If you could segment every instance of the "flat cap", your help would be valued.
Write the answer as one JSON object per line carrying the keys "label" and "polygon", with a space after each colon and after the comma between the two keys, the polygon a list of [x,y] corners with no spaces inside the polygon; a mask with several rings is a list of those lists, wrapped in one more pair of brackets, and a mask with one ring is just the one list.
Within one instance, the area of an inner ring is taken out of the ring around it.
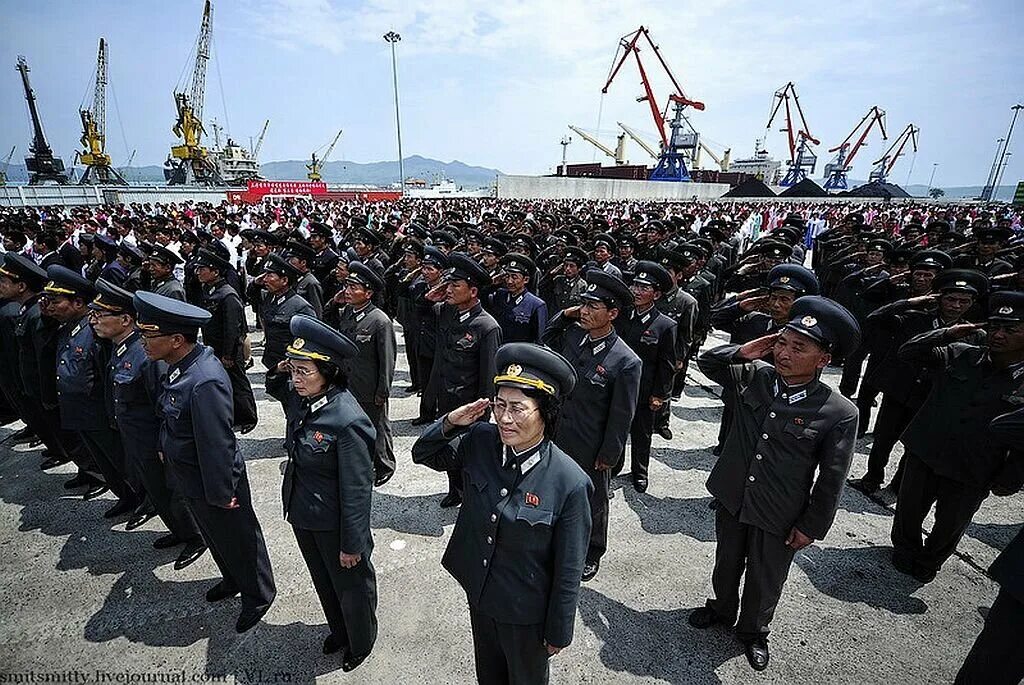
{"label": "flat cap", "polygon": [[596,268],[587,271],[584,277],[588,285],[580,297],[585,300],[603,302],[606,306],[624,311],[630,308],[635,300],[628,286],[620,278]]}
{"label": "flat cap", "polygon": [[952,259],[948,254],[939,250],[930,249],[918,251],[911,259],[909,263],[912,270],[917,269],[935,269],[939,270],[948,268],[952,266]]}
{"label": "flat cap", "polygon": [[73,297],[80,297],[90,302],[95,296],[96,290],[92,282],[85,278],[81,274],[62,265],[50,265],[46,271],[49,281],[44,288],[44,292],[50,295]]}
{"label": "flat cap", "polygon": [[793,291],[799,295],[818,295],[820,291],[820,284],[815,274],[804,266],[796,264],[784,263],[774,267],[768,272],[767,284],[770,289],[780,289]]}
{"label": "flat cap", "polygon": [[282,256],[276,253],[270,253],[264,262],[263,267],[263,273],[270,272],[285,277],[289,278],[291,284],[293,284],[302,277],[302,273]]}
{"label": "flat cap", "polygon": [[137,324],[141,331],[169,334],[182,333],[194,333],[213,316],[206,310],[183,301],[146,291],[137,291],[132,299],[137,316]]}
{"label": "flat cap", "polygon": [[288,259],[293,257],[303,261],[308,265],[312,263],[316,256],[316,251],[310,246],[295,240],[291,240],[286,243],[286,248],[285,253]]}
{"label": "flat cap", "polygon": [[215,269],[224,274],[231,269],[231,265],[229,261],[221,256],[206,248],[200,248],[197,253],[195,264],[197,267],[202,266]]}
{"label": "flat cap", "polygon": [[529,278],[533,276],[536,270],[534,262],[528,257],[522,254],[514,253],[509,253],[501,259],[501,263],[506,272],[519,273]]}
{"label": "flat cap", "polygon": [[449,264],[447,255],[437,248],[433,246],[428,245],[423,247],[423,254],[422,263],[425,265],[433,265],[440,269],[447,269]]}
{"label": "flat cap", "polygon": [[179,264],[183,261],[178,254],[166,247],[157,244],[153,246],[148,256],[151,261],[156,261],[170,266],[174,266]]}

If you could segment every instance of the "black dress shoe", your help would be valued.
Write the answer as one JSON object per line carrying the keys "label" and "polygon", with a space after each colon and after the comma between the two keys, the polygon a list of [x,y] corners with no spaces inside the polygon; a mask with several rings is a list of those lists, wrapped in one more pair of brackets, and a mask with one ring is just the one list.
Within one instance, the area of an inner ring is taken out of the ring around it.
{"label": "black dress shoe", "polygon": [[581,580],[585,582],[592,580],[597,575],[600,565],[600,561],[587,561],[584,566]]}
{"label": "black dress shoe", "polygon": [[271,605],[267,604],[257,608],[247,609],[243,609],[238,618],[235,628],[237,633],[245,633],[256,625],[269,610]]}
{"label": "black dress shoe", "polygon": [[327,636],[324,641],[322,647],[322,652],[324,655],[335,653],[347,647],[339,642],[332,633]]}
{"label": "black dress shoe", "polygon": [[243,369],[247,370],[251,369],[254,365],[254,358],[250,357],[246,362]]}
{"label": "black dress shoe", "polygon": [[156,513],[151,511],[145,511],[143,512],[135,511],[126,524],[125,529],[127,531],[131,531],[140,527],[156,516]]}
{"label": "black dress shoe", "polygon": [[907,556],[907,555],[894,551],[891,558],[892,566],[898,571],[907,575],[913,575],[914,571],[914,565],[912,559]]}
{"label": "black dress shoe", "polygon": [[172,534],[168,534],[157,538],[152,544],[155,549],[167,549],[186,542]]}
{"label": "black dress shoe", "polygon": [[63,488],[69,490],[87,486],[93,483],[93,479],[83,472],[78,472],[74,477],[63,483]]}
{"label": "black dress shoe", "polygon": [[769,655],[768,642],[766,637],[760,637],[745,643],[745,651],[747,659],[751,667],[756,671],[762,671],[766,669],[769,663]]}
{"label": "black dress shoe", "polygon": [[48,470],[60,466],[69,462],[71,460],[66,457],[53,456],[41,462],[40,467],[41,470]]}
{"label": "black dress shoe", "polygon": [[360,656],[353,656],[346,650],[342,665],[342,670],[345,672],[349,672],[357,668],[371,653],[367,653]]}
{"label": "black dress shoe", "polygon": [[457,493],[449,493],[440,501],[440,508],[451,508],[460,505],[462,502],[462,497]]}
{"label": "black dress shoe", "polygon": [[393,471],[382,476],[376,478],[374,483],[375,487],[380,487],[387,483],[394,475],[394,471]]}
{"label": "black dress shoe", "polygon": [[880,482],[863,478],[858,479],[852,479],[848,481],[849,486],[867,495],[872,495],[879,491],[881,484]]}
{"label": "black dress shoe", "polygon": [[207,549],[206,545],[202,542],[196,542],[187,544],[176,559],[173,566],[174,570],[180,570],[185,568],[190,565],[203,555]]}
{"label": "black dress shoe", "polygon": [[239,590],[228,584],[223,580],[207,591],[205,597],[208,602],[216,602],[233,597],[239,593]]}
{"label": "black dress shoe", "polygon": [[936,569],[927,568],[915,563],[912,568],[912,575],[914,579],[923,584],[927,584],[933,581],[937,574]]}
{"label": "black dress shoe", "polygon": [[30,428],[26,427],[14,433],[10,438],[13,445],[18,445],[30,443],[38,439],[34,433]]}
{"label": "black dress shoe", "polygon": [[645,478],[633,478],[632,480],[633,486],[636,491],[640,493],[645,493],[648,488],[648,480]]}
{"label": "black dress shoe", "polygon": [[694,609],[687,618],[689,625],[699,629],[706,629],[715,624],[726,624],[725,620],[709,607],[705,606]]}
{"label": "black dress shoe", "polygon": [[108,486],[104,483],[100,482],[96,483],[94,482],[89,487],[87,491],[83,495],[83,501],[88,501],[100,496],[109,490]]}
{"label": "black dress shoe", "polygon": [[42,444],[42,440],[35,436],[30,440],[28,442],[29,449],[33,449],[37,447]]}
{"label": "black dress shoe", "polygon": [[131,512],[135,509],[136,503],[130,500],[120,499],[103,514],[104,518],[110,519],[118,517]]}
{"label": "black dress shoe", "polygon": [[432,422],[432,420],[426,417],[417,417],[410,422],[410,425],[415,426],[421,426],[426,425]]}
{"label": "black dress shoe", "polygon": [[416,393],[420,392],[420,388],[415,385],[411,385],[405,388],[405,392],[410,393]]}
{"label": "black dress shoe", "polygon": [[246,435],[252,431],[256,428],[257,424],[247,424],[238,428],[238,435]]}
{"label": "black dress shoe", "polygon": [[658,435],[664,439],[669,441],[673,439],[673,434],[671,430],[667,425],[658,429],[657,431]]}

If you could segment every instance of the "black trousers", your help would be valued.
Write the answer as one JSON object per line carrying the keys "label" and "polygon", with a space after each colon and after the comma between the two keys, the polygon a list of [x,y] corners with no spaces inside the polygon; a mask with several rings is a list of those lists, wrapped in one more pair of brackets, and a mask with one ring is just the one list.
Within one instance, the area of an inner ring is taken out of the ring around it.
{"label": "black trousers", "polygon": [[543,636],[543,624],[525,625],[516,625],[501,623],[471,608],[470,613],[477,681],[482,685],[546,685],[549,681],[549,659]]}
{"label": "black trousers", "polygon": [[[895,445],[917,412],[918,407],[913,407],[884,395],[873,433],[874,439],[868,458],[867,472],[863,478],[870,481],[880,483],[884,480],[885,470]],[[899,468],[892,481],[894,486],[898,488],[902,475],[904,460],[901,460]]]}
{"label": "black trousers", "polygon": [[[915,454],[907,453],[904,458],[905,470],[900,487],[891,535],[895,556],[910,562],[916,567],[928,571],[937,571],[953,553],[976,512],[989,493],[988,489],[955,481],[938,474]],[[934,526],[922,545],[922,525],[933,504],[935,505]]]}
{"label": "black trousers", "polygon": [[[727,623],[731,623],[739,611],[735,632],[739,639],[748,641],[768,634],[770,625],[792,562],[794,550],[785,544],[785,539],[756,527],[742,523],[719,502],[716,511],[716,554],[712,581],[715,598],[707,601],[707,606]],[[745,571],[742,601],[739,592],[739,582]]]}
{"label": "black trousers", "polygon": [[576,462],[590,478],[594,486],[594,490],[590,497],[590,504],[592,519],[591,533],[586,558],[587,563],[598,563],[606,551],[607,545],[610,505],[609,495],[612,469],[596,470],[593,463],[585,464],[576,459]]}
{"label": "black trousers", "polygon": [[93,458],[109,488],[119,499],[129,501],[137,504],[141,502],[141,494],[136,492],[128,482],[124,454],[118,433],[111,429],[101,429],[99,430],[78,431],[79,437]]}
{"label": "black trousers", "polygon": [[376,615],[377,601],[377,591],[375,571],[369,557],[364,557],[359,564],[351,569],[343,569],[340,564],[340,535],[338,531],[312,531],[292,526],[293,530],[332,634],[341,646],[348,649],[350,654],[357,657],[369,654],[373,647],[377,636],[378,624]]}
{"label": "black trousers", "polygon": [[407,326],[403,324],[403,337],[406,355],[409,366],[410,380],[410,386],[416,388],[422,389],[420,372],[419,370],[420,358],[418,352],[418,332],[411,332],[412,326]]}
{"label": "black trousers", "polygon": [[380,478],[394,473],[396,468],[396,459],[393,447],[393,437],[388,412],[388,403],[378,406],[372,402],[364,403],[360,402],[361,407],[373,424],[376,431],[376,438],[373,458],[375,478]]}
{"label": "black trousers", "polygon": [[[654,428],[655,414],[646,402],[642,402],[636,410],[630,429],[630,456],[631,474],[633,479],[648,478],[652,438]],[[615,476],[623,469],[624,461],[624,454],[613,472]]]}
{"label": "black trousers", "polygon": [[859,383],[864,362],[867,356],[868,351],[864,346],[860,346],[843,361],[843,371],[839,385],[840,392],[844,395],[851,396],[856,392]]}
{"label": "black trousers", "polygon": [[184,499],[173,490],[168,482],[165,465],[155,456],[144,458],[131,454],[129,449],[129,459],[143,485],[146,494],[154,509],[170,533],[184,542],[197,542],[202,539],[199,529]]}
{"label": "black trousers", "polygon": [[1024,623],[1024,603],[1005,590],[1001,588],[985,620],[984,626],[972,647],[955,679],[955,685],[1017,685],[1024,680],[1024,641],[1021,636],[1021,627]]}
{"label": "black trousers", "polygon": [[[24,395],[24,400],[20,409],[26,424],[54,456],[65,456],[73,459],[76,455],[72,454],[69,448],[61,439],[59,416],[58,410],[47,410],[39,399]],[[83,470],[83,464],[79,463],[79,459],[75,459],[75,463]]]}
{"label": "black trousers", "polygon": [[418,364],[418,383],[421,393],[419,405],[419,417],[431,420],[437,417],[437,404],[436,391],[430,387],[430,378],[435,357],[422,354],[422,350],[417,352]]}
{"label": "black trousers", "polygon": [[236,486],[237,509],[227,509],[209,504],[204,500],[189,498],[188,505],[226,584],[239,590],[241,594],[243,609],[253,609],[270,605],[277,594],[269,557],[261,528],[253,508],[247,474],[243,471]]}
{"label": "black trousers", "polygon": [[231,383],[234,412],[234,426],[252,426],[258,423],[257,406],[252,387],[245,371],[245,362],[240,351],[234,360],[232,366],[224,366]]}
{"label": "black trousers", "polygon": [[871,383],[866,379],[861,384],[860,389],[857,395],[856,404],[859,411],[858,436],[864,435],[867,431],[869,426],[874,402],[881,391],[880,389]]}

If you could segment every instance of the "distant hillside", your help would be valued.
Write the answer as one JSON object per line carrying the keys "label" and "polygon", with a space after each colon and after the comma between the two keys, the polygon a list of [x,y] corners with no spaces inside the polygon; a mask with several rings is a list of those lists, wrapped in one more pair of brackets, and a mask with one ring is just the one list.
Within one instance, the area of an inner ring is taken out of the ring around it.
{"label": "distant hillside", "polygon": [[[473,189],[483,186],[492,186],[497,176],[502,174],[499,170],[469,165],[459,161],[443,162],[414,154],[403,161],[406,179],[417,178],[431,183],[448,178],[464,188]],[[326,182],[385,186],[400,181],[398,161],[363,163],[348,161],[329,161],[323,166],[322,177]],[[304,180],[307,174],[306,161],[291,160],[270,162],[261,165],[262,174],[269,180]],[[145,183],[163,183],[164,179],[162,166],[152,165],[125,169],[121,171],[130,182]],[[28,179],[24,165],[12,164],[8,171],[8,180],[13,183],[25,183]]]}

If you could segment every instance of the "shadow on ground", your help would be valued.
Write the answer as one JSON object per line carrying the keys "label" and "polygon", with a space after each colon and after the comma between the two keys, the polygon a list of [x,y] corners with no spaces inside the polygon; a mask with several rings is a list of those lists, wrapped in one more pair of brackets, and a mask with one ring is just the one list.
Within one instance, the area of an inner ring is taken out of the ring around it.
{"label": "shadow on ground", "polygon": [[794,560],[818,591],[844,602],[860,603],[896,614],[923,614],[929,606],[921,599],[911,595],[923,586],[911,577],[898,572],[891,564],[892,547],[830,548],[811,546],[797,553]]}

